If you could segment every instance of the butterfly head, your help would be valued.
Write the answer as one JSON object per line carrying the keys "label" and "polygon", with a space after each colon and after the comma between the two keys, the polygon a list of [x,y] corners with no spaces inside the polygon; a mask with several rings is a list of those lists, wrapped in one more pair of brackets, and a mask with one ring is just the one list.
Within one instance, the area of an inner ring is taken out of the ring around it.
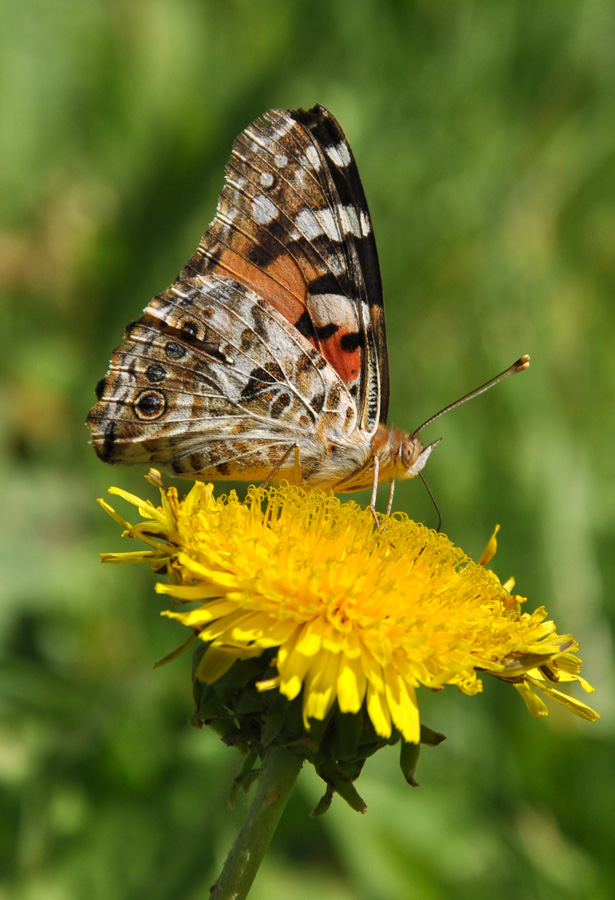
{"label": "butterfly head", "polygon": [[439,438],[424,447],[419,438],[414,434],[404,434],[401,439],[399,444],[397,466],[403,470],[397,477],[405,479],[413,478],[421,472],[433,450],[440,442],[442,438]]}

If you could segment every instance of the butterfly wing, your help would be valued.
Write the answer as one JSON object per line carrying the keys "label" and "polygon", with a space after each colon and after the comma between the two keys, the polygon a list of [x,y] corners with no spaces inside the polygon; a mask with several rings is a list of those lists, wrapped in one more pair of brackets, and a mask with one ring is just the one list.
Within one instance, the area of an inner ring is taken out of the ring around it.
{"label": "butterfly wing", "polygon": [[[321,429],[338,435],[351,434],[357,426],[355,405],[343,382],[323,357],[276,309],[237,281],[213,275],[190,275],[151,301],[144,316],[128,327],[125,342],[114,352],[110,371],[97,387],[98,401],[88,418],[95,448],[105,462],[125,464],[151,464],[170,467],[176,474],[209,478],[262,479],[275,470],[286,452],[295,444],[300,446],[302,473],[308,480],[322,457]],[[292,479],[292,457],[280,474]]]}
{"label": "butterfly wing", "polygon": [[357,402],[359,428],[371,437],[380,423],[386,424],[389,390],[388,361],[380,269],[368,207],[352,151],[337,120],[320,104],[309,110],[271,110],[245,130],[235,141],[227,169],[226,184],[220,196],[217,216],[188,265],[189,269],[227,274],[265,298],[318,349],[338,373]]}
{"label": "butterfly wing", "polygon": [[[97,453],[108,462],[167,465],[180,474],[216,478],[261,479],[271,472],[294,442],[300,446],[303,477],[326,485],[328,476],[318,476],[324,437],[361,432],[367,439],[386,417],[388,378],[380,275],[370,220],[354,159],[339,125],[322,106],[309,111],[271,111],[244,131],[235,141],[215,219],[174,285],[150,303],[141,319],[129,326],[124,344],[115,351],[108,376],[98,385],[99,400],[88,419]],[[342,467],[348,471],[362,461],[349,458]]]}

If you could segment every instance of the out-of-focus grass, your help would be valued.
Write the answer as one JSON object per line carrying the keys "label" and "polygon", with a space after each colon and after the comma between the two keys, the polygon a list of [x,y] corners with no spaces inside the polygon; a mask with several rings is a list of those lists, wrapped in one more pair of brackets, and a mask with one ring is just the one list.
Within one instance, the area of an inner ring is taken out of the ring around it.
{"label": "out-of-focus grass", "polygon": [[[94,459],[83,423],[94,389],[127,322],[173,279],[211,219],[232,139],[269,106],[328,105],[341,120],[356,153],[377,232],[386,297],[392,376],[392,420],[410,428],[526,351],[532,354],[531,370],[441,421],[428,434],[445,438],[426,470],[452,539],[478,554],[497,520],[503,525],[495,567],[503,577],[513,572],[531,607],[545,603],[562,630],[578,635],[603,721],[592,728],[554,709],[547,723],[531,721],[518,698],[496,683],[472,700],[450,693],[420,698],[428,723],[450,735],[448,743],[421,759],[419,792],[402,788],[393,751],[370,762],[362,786],[369,812],[361,818],[337,804],[321,822],[305,817],[319,789],[309,773],[303,777],[252,895],[345,898],[610,897],[613,880],[612,650],[613,516],[615,211],[613,5],[604,0],[569,5],[498,0],[490,4],[401,2],[213,4],[189,0],[6,3],[0,9],[0,274],[3,282],[0,470],[3,516],[0,627],[3,633],[0,832],[5,876],[0,896],[68,898],[187,898],[205,895],[240,819],[224,802],[236,758],[210,735],[189,730],[190,698],[187,660],[153,673],[149,667],[183,638],[160,620],[148,573],[99,567],[97,553],[120,546],[118,533],[93,502],[112,483],[142,492],[142,472],[110,470]],[[434,525],[436,515],[419,483],[398,487],[397,506]]]}

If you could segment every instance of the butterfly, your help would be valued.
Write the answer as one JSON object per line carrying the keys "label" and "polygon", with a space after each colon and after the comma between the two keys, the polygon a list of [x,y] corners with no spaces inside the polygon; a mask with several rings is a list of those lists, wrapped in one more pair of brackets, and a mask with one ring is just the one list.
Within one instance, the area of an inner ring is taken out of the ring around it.
{"label": "butterfly", "polygon": [[418,436],[388,425],[389,375],[381,276],[370,216],[354,156],[339,123],[322,105],[310,109],[270,110],[244,130],[234,142],[215,217],[194,253],[170,288],[151,300],[141,317],[127,326],[124,343],[114,351],[107,375],[97,385],[97,402],[87,417],[94,447],[101,460],[114,464],[149,464],[166,467],[179,476],[212,480],[286,480],[319,489],[348,492],[372,487],[372,512],[379,483],[389,482],[389,511],[395,480],[419,475],[437,442],[423,446]]}

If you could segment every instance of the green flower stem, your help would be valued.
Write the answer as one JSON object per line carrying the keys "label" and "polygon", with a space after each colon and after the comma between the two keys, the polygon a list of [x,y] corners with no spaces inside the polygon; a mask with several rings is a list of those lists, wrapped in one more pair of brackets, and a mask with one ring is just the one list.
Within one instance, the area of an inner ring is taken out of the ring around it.
{"label": "green flower stem", "polygon": [[264,756],[254,798],[244,823],[227,858],[220,876],[211,891],[210,900],[242,900],[247,896],[265,853],[271,841],[302,765],[302,760],[285,747],[271,747]]}

